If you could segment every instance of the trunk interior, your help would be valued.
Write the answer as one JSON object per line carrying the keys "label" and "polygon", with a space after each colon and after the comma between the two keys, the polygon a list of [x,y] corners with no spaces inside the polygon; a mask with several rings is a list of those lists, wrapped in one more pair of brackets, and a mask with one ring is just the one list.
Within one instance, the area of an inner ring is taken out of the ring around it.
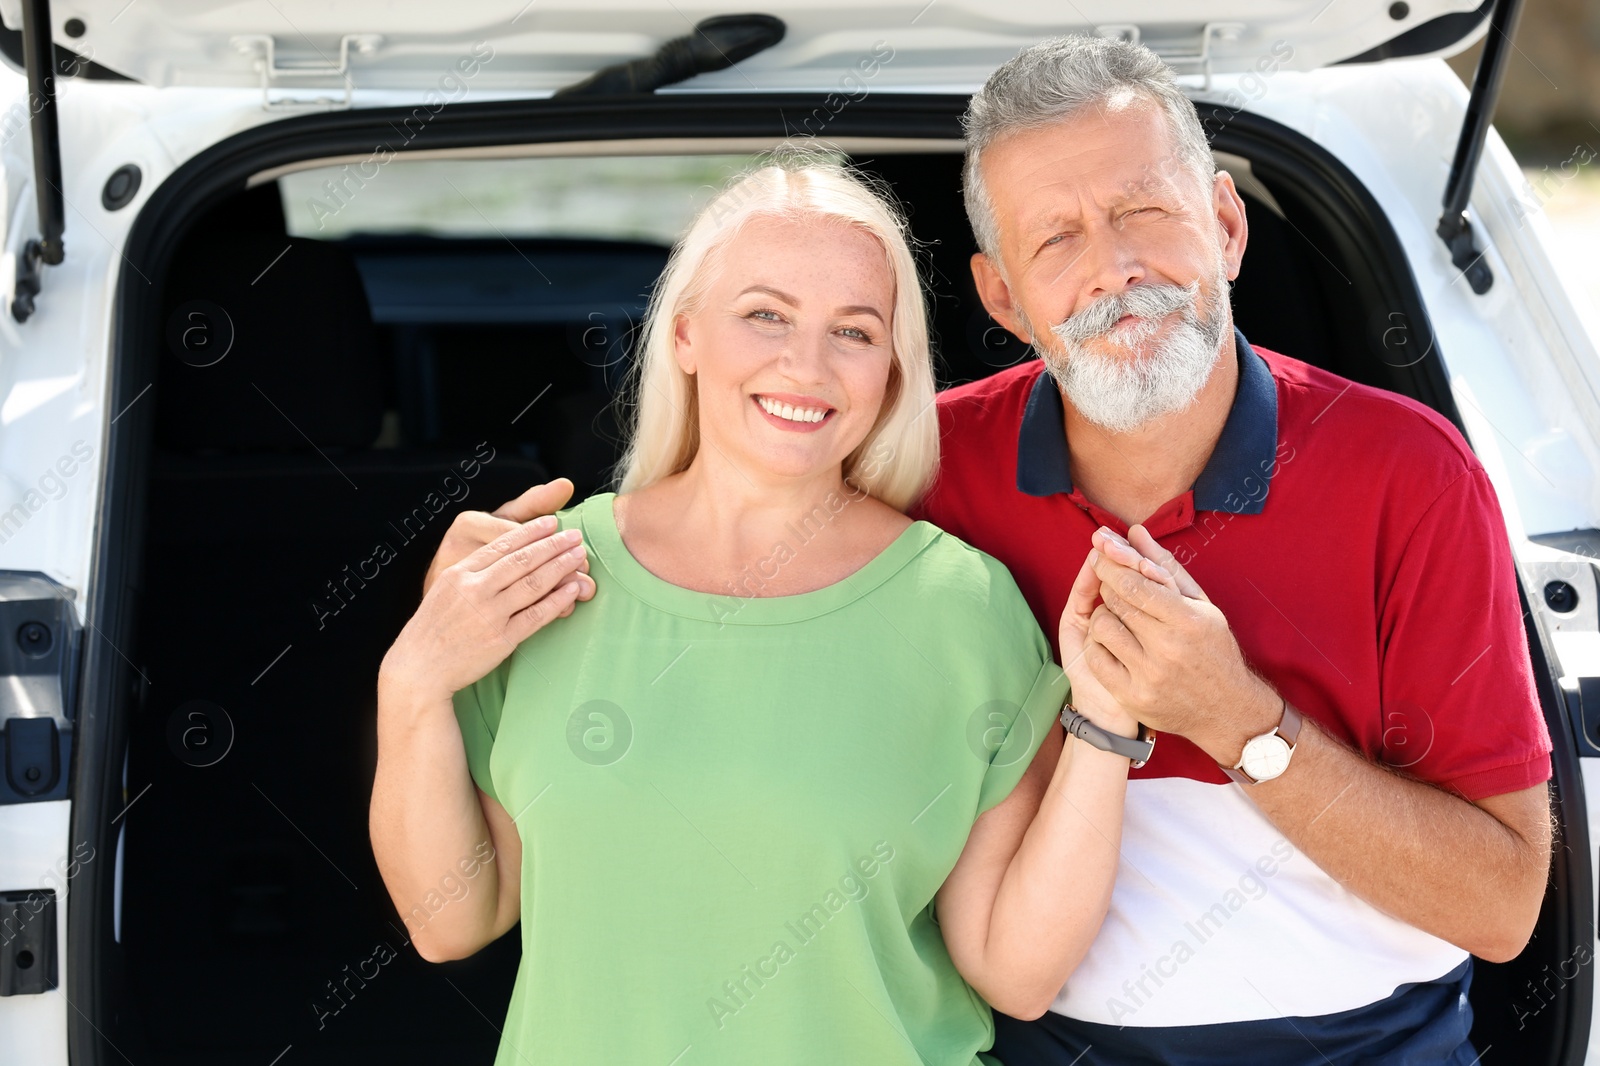
{"label": "trunk interior", "polygon": [[[573,478],[579,497],[606,487],[620,436],[611,404],[648,289],[670,252],[665,239],[622,234],[344,233],[331,239],[295,232],[303,208],[281,179],[234,192],[186,221],[136,345],[157,382],[141,479],[140,550],[119,580],[134,588],[118,643],[136,666],[121,715],[127,743],[106,761],[135,803],[104,838],[118,848],[117,884],[104,887],[111,914],[89,960],[103,994],[93,1052],[79,1042],[74,1061],[153,1064],[390,1062],[492,1062],[520,953],[515,932],[471,959],[434,966],[416,955],[372,859],[366,813],[374,765],[375,676],[381,656],[417,603],[421,576],[454,512],[490,508],[554,474]],[[1415,345],[1426,342],[1426,319],[1392,231],[1358,202],[1339,208],[1332,160],[1297,160],[1238,121],[1217,138],[1222,164],[1239,176],[1249,158],[1250,243],[1232,304],[1247,338],[1361,381],[1415,395],[1454,416],[1436,359],[1393,346],[1397,307]],[[975,297],[966,261],[974,249],[960,198],[958,153],[857,153],[856,163],[886,180],[909,208],[932,298],[941,385],[974,380],[1028,357],[1028,349],[994,325]],[[1506,1005],[1541,968],[1567,954],[1565,865],[1559,863],[1537,935],[1521,959],[1501,967],[1478,963],[1476,1040],[1526,1062],[1560,1062],[1577,1006],[1543,1011],[1520,1030]],[[626,1024],[627,1004],[596,1005],[595,1025]],[[478,161],[450,162],[466,176]]]}

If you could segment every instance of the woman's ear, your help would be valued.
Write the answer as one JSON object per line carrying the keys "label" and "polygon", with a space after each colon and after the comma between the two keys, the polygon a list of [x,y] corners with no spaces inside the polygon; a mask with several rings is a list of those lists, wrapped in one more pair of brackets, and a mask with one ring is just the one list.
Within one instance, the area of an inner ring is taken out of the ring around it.
{"label": "woman's ear", "polygon": [[680,368],[686,375],[694,376],[696,369],[688,316],[681,313],[674,318],[674,347],[676,360]]}
{"label": "woman's ear", "polygon": [[[898,357],[891,353],[882,405],[883,410],[891,409],[898,401],[903,385],[904,377]],[[883,422],[880,416],[879,423]]]}

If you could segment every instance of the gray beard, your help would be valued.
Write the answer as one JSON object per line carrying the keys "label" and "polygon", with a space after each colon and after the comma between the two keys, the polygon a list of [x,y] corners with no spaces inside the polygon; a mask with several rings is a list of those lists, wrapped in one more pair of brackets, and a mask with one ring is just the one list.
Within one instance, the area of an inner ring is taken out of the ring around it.
{"label": "gray beard", "polygon": [[[1193,303],[1199,291],[1198,279],[1187,286],[1144,283],[1102,298],[1048,330],[1056,345],[1047,344],[1020,312],[1047,369],[1068,399],[1087,421],[1113,432],[1128,432],[1191,404],[1205,384],[1221,352],[1228,287],[1224,265],[1219,261],[1212,291],[1203,318]],[[1182,317],[1152,352],[1140,356],[1136,349],[1158,329],[1162,319],[1177,311]],[[1131,313],[1140,320],[1117,337],[1106,336],[1120,318]],[[1107,354],[1090,346],[1093,339],[1114,349]]]}

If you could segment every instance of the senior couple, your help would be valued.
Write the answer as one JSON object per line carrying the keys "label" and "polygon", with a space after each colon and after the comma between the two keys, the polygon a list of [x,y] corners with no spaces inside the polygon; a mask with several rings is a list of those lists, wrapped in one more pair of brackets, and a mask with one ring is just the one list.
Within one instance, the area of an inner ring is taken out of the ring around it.
{"label": "senior couple", "polygon": [[867,183],[827,164],[773,164],[737,180],[691,224],[657,285],[639,360],[621,487],[565,509],[570,483],[539,485],[493,514],[463,514],[444,540],[421,604],[385,659],[379,678],[379,760],[370,827],[382,874],[402,913],[462,857],[492,845],[494,877],[413,932],[418,951],[435,962],[470,955],[520,922],[523,954],[496,1063],[608,1063],[1471,1063],[1470,956],[1503,961],[1521,952],[1539,912],[1548,866],[1550,746],[1536,702],[1505,530],[1485,472],[1449,423],[1419,405],[1253,346],[1233,327],[1227,293],[1247,246],[1246,212],[1229,174],[1217,172],[1194,109],[1153,52],[1119,41],[1068,36],[1028,48],[994,74],[967,112],[966,203],[980,249],[971,266],[986,309],[1041,359],[935,396],[925,312],[903,219]]}

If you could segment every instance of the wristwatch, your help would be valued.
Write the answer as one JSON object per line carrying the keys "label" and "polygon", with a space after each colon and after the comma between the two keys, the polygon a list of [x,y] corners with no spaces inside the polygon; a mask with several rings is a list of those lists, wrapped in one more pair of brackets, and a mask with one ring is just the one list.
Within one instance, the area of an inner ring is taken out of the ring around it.
{"label": "wristwatch", "polygon": [[1281,721],[1273,730],[1250,739],[1245,743],[1240,761],[1232,767],[1222,767],[1223,771],[1234,781],[1241,784],[1257,784],[1277,778],[1288,768],[1303,718],[1285,699]]}
{"label": "wristwatch", "polygon": [[1148,760],[1153,752],[1156,734],[1140,722],[1136,738],[1129,738],[1104,730],[1067,703],[1061,711],[1060,720],[1068,733],[1098,749],[1126,757],[1131,760],[1131,768],[1141,768]]}

